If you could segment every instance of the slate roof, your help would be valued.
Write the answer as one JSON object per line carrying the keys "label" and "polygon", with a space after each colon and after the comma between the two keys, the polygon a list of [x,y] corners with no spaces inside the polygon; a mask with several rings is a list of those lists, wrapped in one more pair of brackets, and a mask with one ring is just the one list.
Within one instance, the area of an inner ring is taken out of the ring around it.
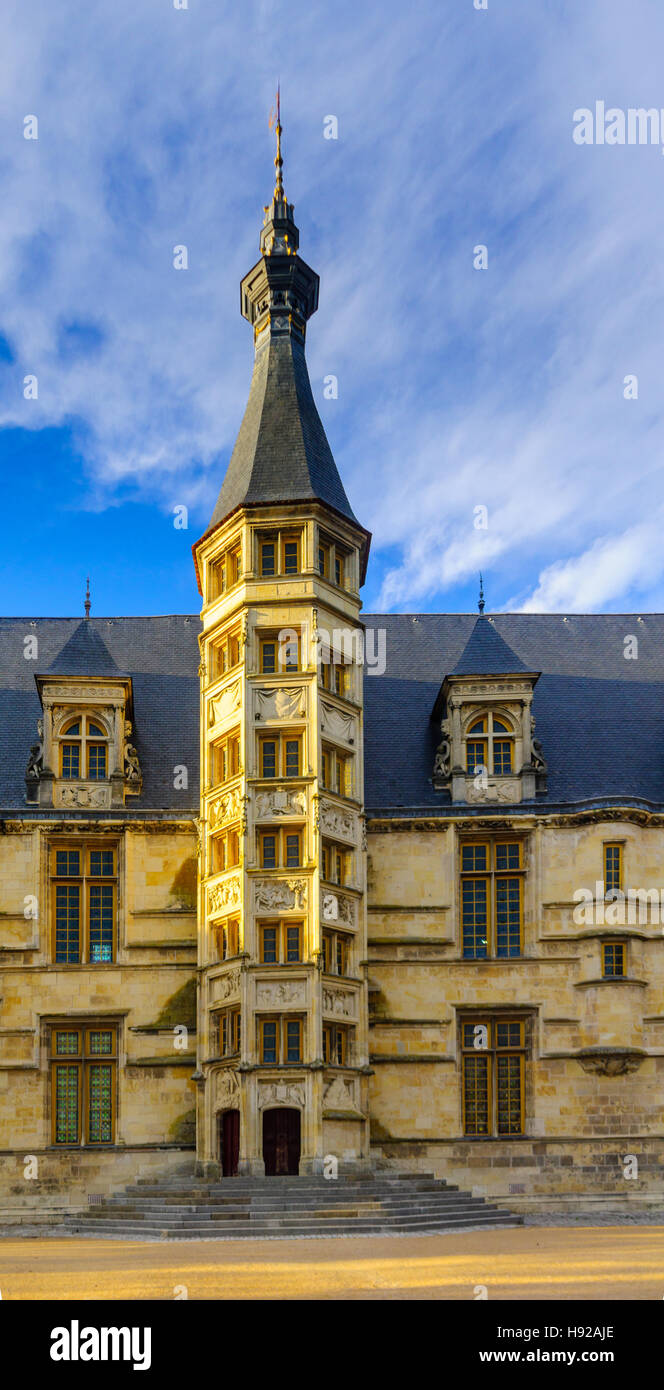
{"label": "slate roof", "polygon": [[46,674],[56,674],[62,676],[91,676],[118,677],[122,675],[103,640],[90,620],[83,619],[52,662]]}
{"label": "slate roof", "polygon": [[[505,614],[485,619],[531,671],[542,671],[534,692],[533,709],[549,770],[547,797],[537,799],[537,809],[622,803],[664,810],[664,615],[574,615]],[[364,615],[367,627],[386,631],[386,671],[380,676],[365,674],[365,771],[367,811],[374,815],[458,815],[446,793],[435,792],[430,782],[440,729],[430,718],[444,676],[455,669],[478,621],[473,614],[421,615]],[[131,674],[134,692],[135,742],[143,769],[144,791],[120,815],[162,812],[196,814],[198,803],[198,616],[165,617],[91,618],[90,625],[120,670]],[[80,626],[80,619],[0,619],[0,816],[26,810],[24,774],[41,709],[34,678],[35,667],[47,671]],[[188,790],[174,791],[173,767],[184,764],[190,771]],[[24,636],[37,635],[39,646],[37,663],[24,659]],[[631,634],[638,638],[638,660],[625,660],[625,638]],[[464,815],[486,814],[486,808],[464,807]],[[521,809],[532,812],[533,804],[521,803]],[[26,814],[44,814],[30,807]]]}
{"label": "slate roof", "polygon": [[[621,801],[664,809],[664,615],[548,615],[499,614],[486,620],[519,656],[529,671],[543,672],[535,687],[532,709],[548,766],[548,795],[537,799],[537,808]],[[458,812],[445,793],[434,792],[430,779],[441,727],[429,720],[443,677],[455,669],[477,620],[475,615],[362,615],[367,627],[386,631],[386,669],[384,676],[365,675],[365,798],[368,812],[398,815],[418,807],[423,814]],[[624,640],[629,634],[638,638],[638,660],[625,659]],[[467,807],[468,814],[487,814]]]}
{"label": "slate roof", "polygon": [[271,339],[258,348],[246,410],[210,524],[209,530],[240,505],[319,500],[359,525],[351,509],[313,398],[303,346],[288,333]]}
{"label": "slate roof", "polygon": [[[34,671],[61,674],[64,653],[68,651],[73,675],[85,674],[79,663],[85,642],[95,662],[97,675],[103,658],[108,676],[126,673],[132,676],[134,711],[132,741],[137,749],[143,773],[142,793],[113,815],[134,816],[159,811],[189,815],[198,813],[199,745],[199,617],[178,615],[158,617],[91,618],[82,636],[80,630],[86,624],[77,618],[0,619],[0,816],[19,810],[25,811],[25,772],[31,746],[38,740],[36,724],[42,713]],[[188,789],[174,790],[174,766],[185,765],[189,772]],[[24,637],[37,636],[38,654],[35,662],[24,658]],[[29,815],[43,815],[43,808],[30,807]]]}
{"label": "slate roof", "polygon": [[499,634],[494,624],[485,616],[479,616],[476,621],[469,639],[452,673],[458,675],[512,674],[526,670],[525,665]]}

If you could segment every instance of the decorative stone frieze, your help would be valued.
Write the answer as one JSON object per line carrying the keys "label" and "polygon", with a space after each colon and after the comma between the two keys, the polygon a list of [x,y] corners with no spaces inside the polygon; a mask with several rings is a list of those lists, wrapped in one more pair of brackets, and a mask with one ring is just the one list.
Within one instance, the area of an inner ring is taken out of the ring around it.
{"label": "decorative stone frieze", "polygon": [[208,890],[208,912],[212,915],[217,915],[228,909],[234,908],[240,905],[242,896],[240,875],[239,874],[213,885]]}
{"label": "decorative stone frieze", "polygon": [[286,721],[305,718],[307,709],[306,692],[305,687],[288,687],[286,688],[269,689],[257,688],[254,692],[254,714],[255,720],[265,721],[280,720]]}
{"label": "decorative stone frieze", "polygon": [[268,880],[256,880],[254,884],[254,897],[256,912],[293,910],[304,911],[307,905],[307,879]]}

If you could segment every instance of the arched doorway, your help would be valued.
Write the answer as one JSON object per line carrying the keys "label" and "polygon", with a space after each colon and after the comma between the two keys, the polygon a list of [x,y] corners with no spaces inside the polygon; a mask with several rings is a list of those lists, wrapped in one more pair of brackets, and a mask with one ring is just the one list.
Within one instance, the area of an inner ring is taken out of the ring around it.
{"label": "arched doorway", "polygon": [[263,1154],[266,1176],[281,1175],[298,1176],[299,1166],[301,1143],[301,1117],[299,1109],[287,1108],[276,1108],[263,1111]]}
{"label": "arched doorway", "polygon": [[218,1119],[219,1154],[223,1176],[227,1177],[236,1176],[238,1171],[240,1122],[240,1113],[238,1109],[231,1109],[219,1114]]}

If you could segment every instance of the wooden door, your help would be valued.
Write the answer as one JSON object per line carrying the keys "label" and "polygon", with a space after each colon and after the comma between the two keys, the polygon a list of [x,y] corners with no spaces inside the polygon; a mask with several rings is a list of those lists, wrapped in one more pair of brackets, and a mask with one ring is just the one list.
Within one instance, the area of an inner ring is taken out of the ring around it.
{"label": "wooden door", "polygon": [[228,1177],[237,1175],[239,1157],[240,1113],[238,1109],[232,1109],[224,1112],[220,1117],[220,1154],[223,1176]]}
{"label": "wooden door", "polygon": [[301,1142],[301,1119],[299,1109],[280,1108],[263,1111],[263,1152],[266,1176],[281,1175],[298,1176],[299,1166]]}

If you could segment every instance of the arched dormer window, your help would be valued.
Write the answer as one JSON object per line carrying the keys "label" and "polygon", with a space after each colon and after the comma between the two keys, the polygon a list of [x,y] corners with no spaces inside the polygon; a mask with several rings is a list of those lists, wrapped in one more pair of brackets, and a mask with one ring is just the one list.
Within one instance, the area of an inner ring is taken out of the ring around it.
{"label": "arched dormer window", "polygon": [[474,774],[481,766],[494,775],[512,774],[514,767],[514,736],[513,731],[504,718],[488,712],[471,722],[466,734],[466,769],[468,774]]}
{"label": "arched dormer window", "polygon": [[85,780],[96,781],[105,780],[108,775],[108,734],[96,717],[82,715],[65,726],[60,737],[61,759],[61,775],[63,780]]}

